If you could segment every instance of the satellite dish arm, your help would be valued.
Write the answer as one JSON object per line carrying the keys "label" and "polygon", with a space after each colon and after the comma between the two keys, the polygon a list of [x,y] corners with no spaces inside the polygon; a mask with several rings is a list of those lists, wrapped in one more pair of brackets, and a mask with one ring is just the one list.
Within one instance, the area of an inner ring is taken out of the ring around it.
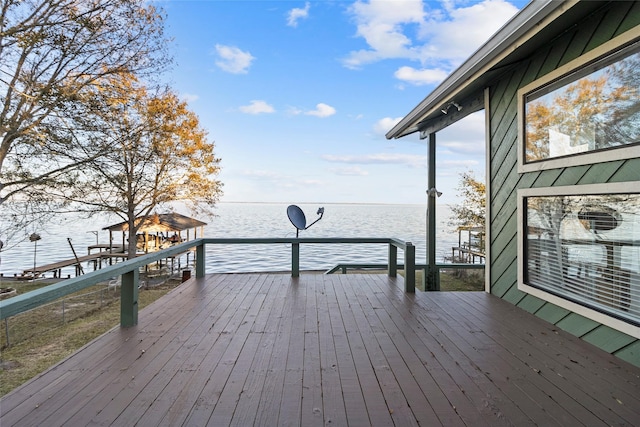
{"label": "satellite dish arm", "polygon": [[324,212],[324,207],[322,207],[318,209],[317,213],[319,216],[316,220],[304,228],[304,230],[308,229],[309,228],[317,222],[321,220],[323,216]]}

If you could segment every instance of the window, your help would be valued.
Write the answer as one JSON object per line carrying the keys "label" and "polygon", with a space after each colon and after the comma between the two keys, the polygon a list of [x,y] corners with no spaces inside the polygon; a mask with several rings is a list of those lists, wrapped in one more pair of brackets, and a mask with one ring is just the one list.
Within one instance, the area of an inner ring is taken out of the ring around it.
{"label": "window", "polygon": [[[519,287],[524,291],[536,290],[535,294],[543,299],[550,300],[546,296],[555,297],[554,303],[563,306],[562,299],[602,315],[606,315],[634,326],[640,326],[640,182],[519,190],[519,215],[521,220],[519,238]],[[630,189],[638,189],[636,193],[629,193]]]}
{"label": "window", "polygon": [[[518,91],[520,128],[519,137],[519,171],[523,172],[634,157],[640,156],[640,41],[635,40],[614,48],[609,43],[553,72]],[[615,152],[602,156],[608,151]]]}

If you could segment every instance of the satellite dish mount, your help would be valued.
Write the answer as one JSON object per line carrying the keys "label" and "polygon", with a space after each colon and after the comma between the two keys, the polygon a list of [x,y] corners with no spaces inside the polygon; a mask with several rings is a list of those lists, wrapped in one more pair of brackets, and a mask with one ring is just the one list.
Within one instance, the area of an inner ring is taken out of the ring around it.
{"label": "satellite dish mount", "polygon": [[319,216],[316,220],[307,226],[306,223],[306,218],[304,213],[301,208],[296,205],[290,205],[287,209],[287,215],[289,219],[296,229],[296,238],[298,238],[300,230],[305,230],[309,228],[321,219],[324,213],[324,207],[320,207],[317,212]]}

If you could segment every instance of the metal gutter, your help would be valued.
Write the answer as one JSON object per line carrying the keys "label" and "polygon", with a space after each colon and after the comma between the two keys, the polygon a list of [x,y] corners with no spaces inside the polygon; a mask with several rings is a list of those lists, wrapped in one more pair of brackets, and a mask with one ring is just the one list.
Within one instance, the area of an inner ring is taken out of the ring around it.
{"label": "metal gutter", "polygon": [[555,0],[533,0],[499,30],[467,60],[451,74],[417,106],[386,134],[387,139],[399,138],[418,131],[418,123],[426,117],[439,109],[453,96],[472,82],[506,56],[514,51],[527,40],[544,28],[558,16],[574,5],[578,0],[559,1]]}

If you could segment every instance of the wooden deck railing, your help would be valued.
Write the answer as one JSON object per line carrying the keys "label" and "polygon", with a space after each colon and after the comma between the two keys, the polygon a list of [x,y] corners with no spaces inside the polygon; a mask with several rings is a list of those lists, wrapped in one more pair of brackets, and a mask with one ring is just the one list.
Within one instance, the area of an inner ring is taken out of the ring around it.
{"label": "wooden deck railing", "polygon": [[205,246],[212,244],[242,244],[246,245],[265,244],[291,244],[291,277],[298,277],[300,273],[299,265],[301,244],[388,244],[388,275],[395,278],[398,269],[397,254],[398,247],[404,251],[405,292],[415,292],[415,247],[412,243],[390,238],[199,238],[159,251],[144,255],[76,277],[72,278],[8,299],[0,301],[0,320],[19,314],[101,282],[107,281],[121,274],[121,326],[132,326],[138,323],[138,288],[140,268],[166,258],[180,254],[196,248],[195,277],[205,276]]}

